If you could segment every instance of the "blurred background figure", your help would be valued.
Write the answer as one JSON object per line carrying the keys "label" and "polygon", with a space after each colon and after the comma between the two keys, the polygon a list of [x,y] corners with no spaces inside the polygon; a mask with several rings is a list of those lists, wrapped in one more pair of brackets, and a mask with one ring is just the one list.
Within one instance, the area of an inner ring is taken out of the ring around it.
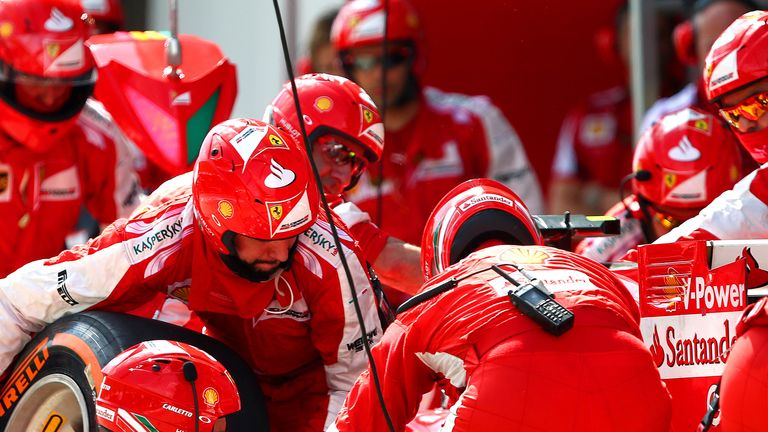
{"label": "blurred background figure", "polygon": [[720,116],[727,121],[738,140],[761,167],[748,174],[727,193],[720,195],[697,215],[657,240],[658,243],[675,242],[682,238],[716,240],[768,238],[768,230],[765,222],[768,198],[765,192],[768,179],[768,123],[766,108],[768,104],[768,63],[765,54],[768,50],[768,12],[760,10],[744,14],[730,25],[714,43],[707,57],[703,73],[707,99],[718,107]]}
{"label": "blurred background figure", "polygon": [[[558,214],[567,210],[573,213],[604,214],[615,202],[615,193],[622,178],[631,171],[633,132],[633,119],[632,102],[629,90],[632,62],[630,45],[629,6],[627,2],[621,2],[616,11],[613,26],[604,28],[597,32],[595,42],[605,65],[617,66],[622,72],[622,80],[610,88],[594,93],[568,113],[562,124],[552,165],[549,192],[549,212]],[[658,47],[659,71],[663,76],[659,90],[663,95],[678,90],[682,68],[674,62],[668,36],[672,18],[660,12],[656,17],[660,43]]]}
{"label": "blurred background figure", "polygon": [[330,39],[332,25],[338,13],[338,9],[332,9],[319,17],[315,22],[312,28],[308,45],[308,55],[298,59],[295,67],[298,75],[302,75],[310,73],[326,73],[334,75],[343,75],[343,74],[336,51]]}
{"label": "blurred background figure", "polygon": [[[142,183],[146,184],[142,172],[146,166],[145,158],[138,149],[121,131],[110,114],[98,100],[93,95],[88,98],[81,114],[80,121],[98,129],[112,140],[124,156],[122,163],[126,164],[138,173]],[[122,0],[69,0],[87,13],[92,22],[91,35],[110,33],[123,29],[124,25],[124,18]],[[66,243],[67,248],[84,243],[90,238],[96,236],[100,230],[99,224],[90,213],[87,208],[83,207],[75,230],[67,236]]]}
{"label": "blurred background figure", "polygon": [[595,38],[605,63],[619,64],[624,73],[624,81],[610,88],[593,94],[582,104],[569,112],[562,125],[553,162],[549,191],[549,213],[560,213],[568,210],[573,213],[602,214],[615,202],[615,191],[622,177],[631,171],[632,143],[632,109],[628,86],[630,51],[628,4],[621,4],[615,16],[614,28],[601,30]]}
{"label": "blurred background figure", "polygon": [[357,0],[344,4],[333,25],[332,38],[347,77],[358,83],[373,99],[383,116],[387,142],[381,164],[363,175],[357,187],[348,193],[348,198],[371,216],[382,229],[409,243],[417,244],[429,214],[441,196],[463,180],[478,177],[491,177],[503,182],[515,190],[531,209],[538,212],[542,207],[540,187],[517,134],[501,112],[487,97],[444,93],[436,89],[423,87],[420,81],[427,59],[419,17],[411,5],[404,0],[390,0],[387,22],[387,42],[384,41],[384,4],[380,1]]}
{"label": "blurred background figure", "polygon": [[78,4],[62,0],[15,0],[0,2],[0,139],[0,212],[3,218],[3,240],[0,244],[0,276],[4,276],[27,262],[56,255],[65,248],[65,238],[76,226],[82,204],[99,223],[106,226],[117,218],[128,216],[138,203],[139,187],[136,175],[122,150],[99,125],[89,122],[80,115],[87,100],[92,93],[96,78],[94,59],[83,43],[93,31]]}
{"label": "blurred background figure", "polygon": [[737,18],[748,11],[759,9],[756,3],[750,0],[696,0],[690,6],[690,18],[677,25],[673,33],[673,40],[675,51],[679,61],[691,69],[691,81],[677,93],[667,98],[661,98],[652,105],[644,115],[641,130],[645,131],[656,121],[665,115],[689,107],[694,107],[716,114],[718,108],[707,101],[704,93],[702,73],[706,56],[713,43],[723,30]]}
{"label": "blurred background figure", "polygon": [[621,235],[613,237],[587,238],[577,245],[576,252],[600,262],[616,261],[640,244],[650,243],[676,226],[695,215],[711,201],[725,191],[730,189],[742,177],[740,147],[735,137],[724,122],[710,113],[692,108],[687,108],[663,118],[641,137],[634,152],[633,173],[624,180],[631,179],[632,194],[612,207],[606,214],[621,219]]}
{"label": "blurred background figure", "polygon": [[[645,131],[656,121],[665,115],[689,107],[693,107],[717,115],[717,105],[708,102],[704,90],[704,82],[702,73],[706,56],[717,37],[737,18],[747,12],[761,8],[752,0],[696,0],[690,6],[690,18],[676,26],[673,33],[673,41],[676,53],[680,62],[691,67],[691,82],[678,92],[670,97],[660,99],[651,106],[644,116],[641,126],[641,131]],[[742,171],[747,174],[759,166],[740,145],[742,153]]]}

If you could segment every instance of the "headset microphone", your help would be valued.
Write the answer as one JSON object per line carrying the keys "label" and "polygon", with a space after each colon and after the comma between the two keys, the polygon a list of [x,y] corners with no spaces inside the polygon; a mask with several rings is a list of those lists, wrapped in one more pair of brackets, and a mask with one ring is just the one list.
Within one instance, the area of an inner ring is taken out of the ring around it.
{"label": "headset microphone", "polygon": [[651,176],[651,172],[647,170],[639,170],[634,173],[634,178],[639,181],[646,181],[650,180]]}
{"label": "headset microphone", "polygon": [[643,182],[650,180],[652,175],[650,171],[641,169],[627,175],[622,178],[619,184],[619,202],[623,204],[628,212],[629,211],[626,207],[624,192],[625,187],[627,182],[633,179]]}
{"label": "headset microphone", "polygon": [[198,378],[198,374],[195,366],[192,361],[186,361],[182,367],[183,374],[186,380],[189,381],[192,387],[193,398],[195,415],[195,431],[199,432],[199,423],[200,419],[199,408],[199,403],[197,397],[195,382]]}

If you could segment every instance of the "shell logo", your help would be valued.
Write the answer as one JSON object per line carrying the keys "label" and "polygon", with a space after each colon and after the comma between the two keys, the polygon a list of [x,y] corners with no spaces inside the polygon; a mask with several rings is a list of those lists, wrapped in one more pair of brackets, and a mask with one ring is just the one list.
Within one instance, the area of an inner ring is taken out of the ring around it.
{"label": "shell logo", "polygon": [[332,109],[333,105],[333,101],[329,97],[325,96],[320,96],[314,101],[314,106],[318,111],[322,112],[326,112]]}
{"label": "shell logo", "polygon": [[1,24],[0,25],[0,38],[6,38],[10,36],[13,32],[13,25],[9,22],[5,22]]}
{"label": "shell logo", "polygon": [[672,287],[676,288],[681,286],[682,282],[678,279],[677,274],[674,270],[671,269],[669,274],[664,276],[664,286],[667,287]]}
{"label": "shell logo", "polygon": [[227,200],[223,200],[218,202],[218,211],[225,219],[229,219],[233,217],[234,213],[234,208],[232,204]]}
{"label": "shell logo", "polygon": [[211,387],[207,387],[203,392],[202,396],[204,401],[206,405],[213,406],[219,403],[219,396],[218,391]]}
{"label": "shell logo", "polygon": [[550,255],[542,250],[526,248],[519,248],[515,247],[504,252],[500,255],[499,259],[506,261],[511,261],[518,264],[541,264],[551,257]]}
{"label": "shell logo", "polygon": [[655,286],[654,294],[650,296],[652,304],[658,308],[667,310],[668,311],[674,311],[677,307],[677,301],[683,293],[684,288],[680,279],[674,269],[669,269],[668,274],[663,276],[663,282],[660,286]]}

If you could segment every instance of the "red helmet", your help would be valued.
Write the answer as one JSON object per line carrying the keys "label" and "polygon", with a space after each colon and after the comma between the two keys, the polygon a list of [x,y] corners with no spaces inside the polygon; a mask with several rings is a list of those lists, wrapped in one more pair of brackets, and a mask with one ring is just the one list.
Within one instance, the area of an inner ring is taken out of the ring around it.
{"label": "red helmet", "polygon": [[124,17],[122,4],[121,0],[81,0],[80,2],[85,12],[94,19],[98,33],[111,33],[123,29],[124,25]]}
{"label": "red helmet", "polygon": [[729,190],[742,176],[740,151],[734,135],[721,120],[706,112],[691,107],[666,116],[657,122],[641,137],[634,152],[633,169],[635,173],[645,171],[650,176],[635,176],[632,181],[633,192],[646,200],[661,213],[682,220],[692,217],[724,191]]}
{"label": "red helmet", "polygon": [[[194,431],[198,422],[200,432],[212,431],[217,419],[240,410],[239,392],[229,373],[219,362],[202,350],[184,343],[164,340],[154,340],[140,343],[126,350],[103,367],[102,371],[104,376],[96,402],[96,413],[99,426],[113,432],[134,432],[150,430],[170,431],[177,430]],[[194,367],[186,366],[190,362]]]}
{"label": "red helmet", "polygon": [[312,177],[311,167],[304,149],[292,136],[281,129],[256,120],[246,119],[232,119],[219,124],[212,129],[204,139],[194,171],[193,196],[196,213],[205,235],[218,252],[227,255],[235,252],[230,239],[225,239],[225,234],[240,234],[253,238],[265,240],[285,239],[296,236],[307,229],[316,220],[319,201],[319,193]]}
{"label": "red helmet", "polygon": [[459,261],[484,243],[491,241],[500,241],[506,244],[535,245],[543,245],[543,240],[526,206],[516,194],[502,184],[490,179],[474,179],[463,182],[445,195],[432,212],[423,233],[421,247],[422,270],[426,279],[440,273],[449,266]]}
{"label": "red helmet", "polygon": [[[305,123],[306,132],[311,144],[318,137],[326,134],[337,135],[348,139],[362,147],[367,162],[375,162],[382,157],[384,142],[384,128],[379,112],[369,95],[357,84],[345,78],[327,74],[309,74],[298,77],[295,81]],[[264,115],[264,120],[287,130],[296,140],[301,140],[301,133],[293,97],[290,81],[284,85],[282,90],[267,108]]]}
{"label": "red helmet", "polygon": [[737,326],[737,338],[728,356],[721,380],[720,393],[720,429],[727,432],[756,431],[768,429],[768,313],[768,298],[763,298],[755,304],[749,306],[745,311],[741,321]]}
{"label": "red helmet", "polygon": [[384,36],[384,1],[389,1],[387,36],[389,42],[418,42],[421,37],[419,17],[411,4],[403,0],[353,0],[344,4],[340,10],[333,24],[331,35],[331,40],[337,50],[342,51],[352,48],[382,43]]}
{"label": "red helmet", "polygon": [[96,78],[93,59],[83,43],[92,32],[83,12],[72,3],[62,0],[7,0],[0,3],[0,128],[17,142],[35,151],[43,152],[58,141],[74,124],[87,99],[91,95]]}
{"label": "red helmet", "polygon": [[423,74],[426,65],[423,46],[421,27],[416,9],[404,0],[352,0],[341,7],[331,30],[331,42],[338,52],[345,72],[349,75],[352,70],[347,63],[348,50],[360,47],[374,45],[382,45],[384,38],[384,1],[389,2],[389,17],[387,21],[387,41],[395,46],[391,47],[402,52],[397,57],[409,60],[415,78]]}
{"label": "red helmet", "polygon": [[768,61],[763,54],[768,47],[768,27],[766,23],[768,19],[768,11],[754,11],[743,15],[728,26],[713,44],[705,61],[704,78],[707,97],[710,101],[715,101],[725,94],[768,76]]}
{"label": "red helmet", "polygon": [[[751,84],[768,76],[768,60],[765,55],[768,45],[768,11],[754,11],[743,15],[732,23],[718,38],[713,45],[705,61],[704,79],[707,98],[715,102],[725,94]],[[737,136],[740,142],[755,160],[761,164],[768,162],[768,128],[752,132],[741,133],[737,131]]]}

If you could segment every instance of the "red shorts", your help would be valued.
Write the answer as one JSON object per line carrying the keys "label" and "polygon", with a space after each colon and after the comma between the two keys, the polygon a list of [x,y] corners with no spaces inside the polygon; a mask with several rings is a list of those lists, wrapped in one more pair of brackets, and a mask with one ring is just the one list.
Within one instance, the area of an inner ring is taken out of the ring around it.
{"label": "red shorts", "polygon": [[[665,431],[669,429],[671,414],[671,399],[652,361],[649,351],[636,336],[612,328],[593,326],[577,326],[558,338],[537,329],[516,335],[487,350],[479,359],[477,367],[468,379],[466,390],[454,407],[443,430],[464,431],[496,430],[521,431]],[[453,422],[453,430],[448,426]]]}
{"label": "red shorts", "polygon": [[317,367],[313,367],[284,382],[270,382],[266,379],[260,379],[260,387],[264,393],[270,429],[271,432],[307,432],[322,431],[328,412],[329,397],[324,368],[319,364]]}

